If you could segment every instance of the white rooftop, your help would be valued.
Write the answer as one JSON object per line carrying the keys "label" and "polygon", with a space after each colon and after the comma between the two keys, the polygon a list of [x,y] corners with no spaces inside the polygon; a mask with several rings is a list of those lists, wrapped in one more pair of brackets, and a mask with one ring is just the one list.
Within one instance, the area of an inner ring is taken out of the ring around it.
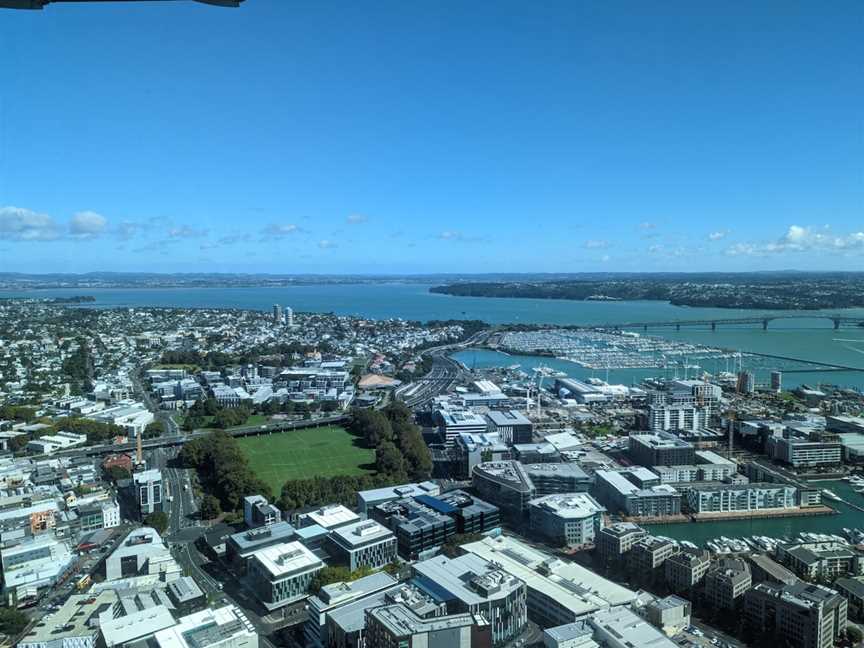
{"label": "white rooftop", "polygon": [[528,546],[509,536],[502,535],[495,538],[485,538],[480,541],[462,545],[464,550],[500,565],[502,569],[525,582],[527,586],[569,610],[576,616],[614,605],[628,604],[636,598],[635,593],[573,562],[565,562]]}
{"label": "white rooftop", "polygon": [[326,529],[332,529],[336,527],[345,525],[359,520],[359,516],[349,509],[342,505],[337,504],[323,507],[319,509],[306,513],[305,516],[314,523]]}
{"label": "white rooftop", "polygon": [[360,521],[335,529],[332,533],[332,539],[344,546],[352,547],[366,544],[373,541],[379,541],[384,539],[393,537],[393,533],[387,528],[373,520]]}
{"label": "white rooftop", "polygon": [[324,563],[300,542],[295,542],[282,543],[261,549],[252,554],[252,558],[260,563],[263,568],[275,578],[322,567]]}
{"label": "white rooftop", "polygon": [[564,493],[550,495],[531,500],[528,505],[542,508],[553,513],[562,518],[575,519],[581,519],[595,515],[606,510],[595,499],[586,493]]}

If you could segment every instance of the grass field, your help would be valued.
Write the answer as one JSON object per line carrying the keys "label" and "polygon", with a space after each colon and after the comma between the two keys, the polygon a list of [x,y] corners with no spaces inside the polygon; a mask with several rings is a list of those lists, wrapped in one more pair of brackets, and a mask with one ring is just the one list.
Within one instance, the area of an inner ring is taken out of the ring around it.
{"label": "grass field", "polygon": [[237,439],[255,474],[271,485],[274,495],[278,496],[285,481],[316,476],[358,475],[373,471],[360,466],[374,464],[374,451],[355,445],[356,438],[340,427],[321,427]]}

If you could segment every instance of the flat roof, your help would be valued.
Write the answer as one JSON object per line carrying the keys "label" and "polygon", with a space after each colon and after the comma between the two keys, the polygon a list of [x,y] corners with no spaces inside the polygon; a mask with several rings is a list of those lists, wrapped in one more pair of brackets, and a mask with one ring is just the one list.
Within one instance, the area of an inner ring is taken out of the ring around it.
{"label": "flat roof", "polygon": [[509,573],[525,582],[529,588],[539,592],[572,612],[576,616],[613,605],[623,605],[634,601],[637,594],[573,562],[566,562],[531,547],[509,536],[502,535],[495,538],[485,538],[480,541],[462,545],[463,550],[498,564]]}
{"label": "flat roof", "polygon": [[216,609],[206,609],[184,617],[180,618],[174,626],[156,633],[154,639],[159,648],[203,648],[209,645],[219,644],[233,637],[245,635],[258,635],[255,629],[240,609],[232,605]]}
{"label": "flat roof", "polygon": [[393,533],[387,528],[373,520],[363,520],[347,525],[338,528],[333,531],[331,536],[337,543],[350,548],[361,546],[371,543],[378,542],[394,537]]}
{"label": "flat roof", "polygon": [[598,632],[611,634],[620,644],[644,648],[677,648],[677,644],[645,620],[627,608],[617,607],[597,611],[591,617],[589,622]]}
{"label": "flat roof", "polygon": [[314,523],[326,529],[332,529],[359,520],[359,516],[348,508],[340,504],[333,504],[302,514]]}
{"label": "flat roof", "polygon": [[105,613],[101,614],[100,625],[100,630],[108,647],[118,646],[137,639],[149,636],[174,625],[176,621],[168,608],[162,605],[158,605],[138,611],[128,615],[117,618],[107,618]]}
{"label": "flat roof", "polygon": [[231,540],[235,544],[242,550],[247,550],[252,549],[263,544],[289,540],[295,535],[295,530],[293,526],[284,521],[280,521],[271,525],[258,527],[229,535]]}
{"label": "flat roof", "polygon": [[530,500],[529,506],[543,509],[559,517],[569,519],[581,519],[596,515],[606,510],[591,496],[586,493],[567,493],[563,494],[554,494]]}
{"label": "flat roof", "polygon": [[19,645],[26,646],[30,644],[45,644],[63,639],[98,635],[99,631],[98,625],[92,625],[90,620],[96,620],[101,612],[111,608],[118,598],[116,591],[112,590],[105,590],[95,595],[91,594],[73,594],[58,611],[42,618],[22,639]]}
{"label": "flat roof", "polygon": [[274,578],[278,578],[323,567],[323,562],[300,542],[296,542],[282,543],[263,548],[253,553],[252,558],[258,561],[265,570]]}
{"label": "flat roof", "polygon": [[486,601],[505,597],[511,592],[522,585],[518,578],[496,566],[490,561],[475,554],[467,554],[453,559],[440,556],[413,564],[413,572],[425,579],[417,584],[423,589],[434,589],[429,593],[438,598],[455,598],[468,606],[480,604]]}
{"label": "flat roof", "polygon": [[497,426],[522,425],[532,425],[531,420],[517,410],[509,410],[505,411],[493,410],[486,413],[488,419]]}

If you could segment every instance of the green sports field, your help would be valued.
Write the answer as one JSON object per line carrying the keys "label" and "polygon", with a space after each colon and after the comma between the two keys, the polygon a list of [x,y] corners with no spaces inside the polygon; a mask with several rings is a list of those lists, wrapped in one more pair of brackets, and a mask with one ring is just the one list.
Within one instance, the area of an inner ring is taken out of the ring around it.
{"label": "green sports field", "polygon": [[247,457],[254,472],[271,485],[274,495],[278,496],[285,481],[316,476],[358,475],[370,472],[360,466],[374,464],[374,451],[355,445],[356,438],[340,427],[321,427],[264,435],[239,438],[238,443]]}

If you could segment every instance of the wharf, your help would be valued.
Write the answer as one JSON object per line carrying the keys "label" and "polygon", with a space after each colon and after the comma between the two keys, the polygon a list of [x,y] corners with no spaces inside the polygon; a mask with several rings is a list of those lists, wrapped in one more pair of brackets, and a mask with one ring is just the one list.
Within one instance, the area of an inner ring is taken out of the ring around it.
{"label": "wharf", "polygon": [[[829,506],[822,505],[805,508],[771,509],[748,511],[714,512],[657,517],[624,517],[623,520],[641,525],[715,522],[778,518],[825,516],[839,514],[836,510]],[[858,507],[850,504],[854,509]]]}

